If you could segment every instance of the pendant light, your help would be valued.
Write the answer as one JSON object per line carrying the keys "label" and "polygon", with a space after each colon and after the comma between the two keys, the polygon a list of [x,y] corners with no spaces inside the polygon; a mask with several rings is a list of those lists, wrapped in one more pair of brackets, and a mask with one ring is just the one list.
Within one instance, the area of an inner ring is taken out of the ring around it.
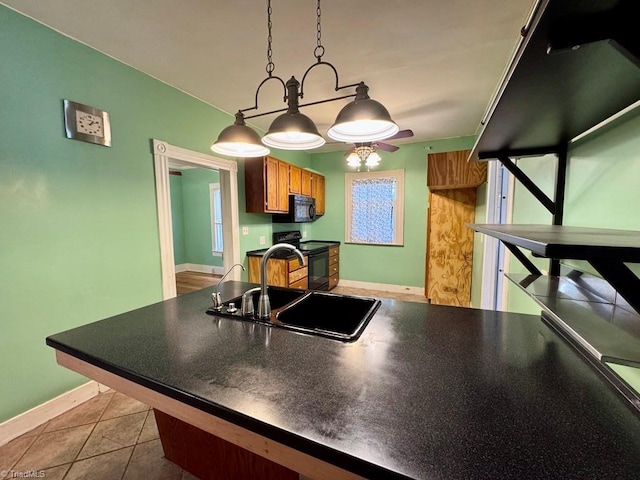
{"label": "pendant light", "polygon": [[271,147],[289,150],[303,150],[317,148],[325,144],[325,139],[320,135],[314,122],[307,116],[299,112],[298,101],[300,83],[292,76],[286,84],[288,105],[289,105],[287,112],[277,117],[272,123],[268,132],[262,139],[263,143]]}
{"label": "pendant light", "polygon": [[240,157],[258,157],[267,155],[271,152],[261,143],[259,134],[245,124],[243,112],[239,111],[235,116],[235,120],[234,124],[224,129],[220,134],[218,138],[211,148],[214,152],[222,155]]}
{"label": "pendant light", "polygon": [[327,133],[329,137],[335,140],[351,143],[360,142],[371,142],[385,139],[394,135],[399,131],[399,127],[392,119],[387,109],[380,103],[370,98],[368,94],[369,88],[361,81],[357,86],[355,99],[344,107],[339,113],[334,124],[330,128]]}
{"label": "pendant light", "polygon": [[[305,72],[300,83],[292,76],[286,85],[281,78],[273,75],[275,66],[272,60],[272,41],[271,0],[267,0],[267,11],[268,43],[267,48],[267,77],[259,85],[255,93],[255,106],[239,110],[234,124],[221,132],[217,140],[211,147],[213,151],[224,155],[240,157],[256,157],[268,155],[269,149],[261,145],[258,134],[244,124],[244,120],[272,114],[285,112],[273,121],[267,133],[262,139],[262,144],[275,148],[290,150],[309,150],[324,145],[325,141],[310,118],[299,111],[300,108],[355,97],[355,99],[341,110],[335,122],[328,132],[328,136],[335,140],[350,142],[370,142],[385,139],[394,135],[399,129],[384,106],[369,97],[367,85],[362,82],[340,86],[336,68],[330,63],[322,60],[325,50],[321,41],[321,15],[320,0],[317,0],[316,17],[317,42],[314,53],[316,60]],[[356,87],[356,93],[348,94],[300,105],[298,99],[304,98],[304,82],[311,69],[321,65],[331,68],[335,76],[335,91]],[[258,109],[258,98],[261,87],[269,80],[277,80],[282,85],[287,108],[246,116],[244,112]]]}

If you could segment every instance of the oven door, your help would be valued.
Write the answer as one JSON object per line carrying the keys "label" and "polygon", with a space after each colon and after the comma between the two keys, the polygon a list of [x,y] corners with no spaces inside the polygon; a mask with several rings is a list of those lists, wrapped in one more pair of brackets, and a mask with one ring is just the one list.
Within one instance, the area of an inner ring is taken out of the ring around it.
{"label": "oven door", "polygon": [[317,252],[310,252],[308,256],[308,288],[311,290],[320,290],[329,291],[329,254],[328,250]]}

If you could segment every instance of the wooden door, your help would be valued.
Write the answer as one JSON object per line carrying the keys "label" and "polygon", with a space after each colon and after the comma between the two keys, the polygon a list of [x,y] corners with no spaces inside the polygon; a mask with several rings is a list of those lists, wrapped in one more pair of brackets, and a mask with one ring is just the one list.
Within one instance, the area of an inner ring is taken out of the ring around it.
{"label": "wooden door", "polygon": [[301,169],[298,167],[290,164],[289,169],[289,194],[301,194]]}
{"label": "wooden door", "polygon": [[473,253],[473,231],[465,226],[466,223],[473,223],[475,214],[476,188],[466,188],[434,191],[429,193],[429,203],[427,233],[427,253],[425,287],[425,296],[435,304],[469,307],[471,296],[471,277]]}
{"label": "wooden door", "polygon": [[325,214],[325,180],[324,176],[318,174],[314,174],[312,179],[313,189],[313,196],[316,201],[316,214],[321,215]]}
{"label": "wooden door", "polygon": [[278,210],[284,212],[288,212],[289,206],[288,200],[289,190],[289,164],[282,162],[278,162]]}
{"label": "wooden door", "polygon": [[302,169],[301,172],[301,195],[312,196],[312,192],[311,181],[312,174],[308,170]]}
{"label": "wooden door", "polygon": [[265,163],[265,171],[264,180],[266,193],[265,194],[266,210],[269,211],[279,211],[278,182],[278,173],[279,161],[271,157],[267,157]]}

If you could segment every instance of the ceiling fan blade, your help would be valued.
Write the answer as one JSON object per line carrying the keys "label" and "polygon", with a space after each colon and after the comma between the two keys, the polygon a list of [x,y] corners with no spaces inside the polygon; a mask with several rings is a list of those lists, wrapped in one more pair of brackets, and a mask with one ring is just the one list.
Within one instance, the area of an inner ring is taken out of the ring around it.
{"label": "ceiling fan blade", "polygon": [[380,142],[376,142],[375,144],[375,148],[381,150],[389,152],[393,152],[398,151],[399,147],[384,143]]}
{"label": "ceiling fan blade", "polygon": [[385,139],[387,141],[391,140],[404,138],[413,137],[414,135],[413,131],[409,129],[405,129],[398,132],[394,135]]}

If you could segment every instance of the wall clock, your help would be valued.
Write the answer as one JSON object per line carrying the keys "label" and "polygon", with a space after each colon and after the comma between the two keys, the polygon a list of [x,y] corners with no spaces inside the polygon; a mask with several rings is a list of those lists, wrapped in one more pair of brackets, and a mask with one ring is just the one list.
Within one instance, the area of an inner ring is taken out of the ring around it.
{"label": "wall clock", "polygon": [[111,147],[111,135],[109,117],[108,113],[99,109],[68,100],[64,100],[64,112],[66,137],[69,138]]}

